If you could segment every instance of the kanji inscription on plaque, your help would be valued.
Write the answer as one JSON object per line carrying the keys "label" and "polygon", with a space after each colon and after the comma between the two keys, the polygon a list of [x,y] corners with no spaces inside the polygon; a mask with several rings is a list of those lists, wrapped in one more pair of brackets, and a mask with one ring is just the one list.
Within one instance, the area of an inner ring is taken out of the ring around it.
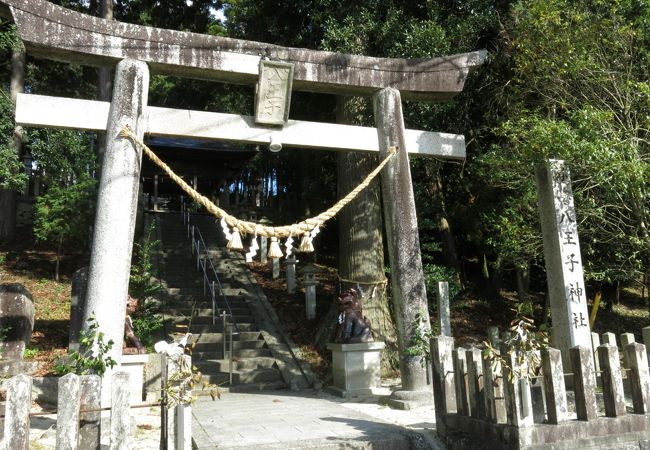
{"label": "kanji inscription on plaque", "polygon": [[261,60],[259,80],[257,87],[255,107],[255,121],[260,124],[275,125],[284,125],[288,119],[293,77],[293,64],[274,61]]}

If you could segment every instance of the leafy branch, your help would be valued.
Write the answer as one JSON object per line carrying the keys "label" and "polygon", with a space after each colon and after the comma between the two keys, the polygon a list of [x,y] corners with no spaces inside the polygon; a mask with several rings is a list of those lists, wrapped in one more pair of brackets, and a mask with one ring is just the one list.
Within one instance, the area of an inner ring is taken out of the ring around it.
{"label": "leafy branch", "polygon": [[[515,310],[516,316],[510,324],[509,333],[502,343],[507,351],[507,355],[495,348],[490,342],[484,341],[486,348],[484,352],[484,358],[491,361],[492,369],[496,370],[499,366],[507,368],[510,381],[515,377],[523,379],[531,379],[538,375],[541,364],[540,350],[548,347],[548,334],[544,324],[537,329],[531,316],[533,311],[533,305],[527,301],[517,305]],[[514,367],[511,359],[509,355],[514,355]]]}

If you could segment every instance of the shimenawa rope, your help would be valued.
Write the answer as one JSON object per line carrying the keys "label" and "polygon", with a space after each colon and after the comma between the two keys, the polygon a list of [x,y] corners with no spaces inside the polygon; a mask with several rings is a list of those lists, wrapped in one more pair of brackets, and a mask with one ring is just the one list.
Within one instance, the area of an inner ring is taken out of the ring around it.
{"label": "shimenawa rope", "polygon": [[[389,153],[383,161],[353,190],[331,207],[317,216],[294,224],[277,227],[271,227],[238,219],[217,206],[206,197],[202,195],[191,187],[166,164],[140,139],[126,126],[118,133],[121,137],[130,139],[133,143],[141,147],[146,155],[157,165],[195,201],[205,207],[207,211],[219,219],[225,220],[226,224],[241,234],[248,235],[281,238],[297,237],[302,234],[303,238],[313,238],[322,224],[336,215],[340,210],[354,199],[362,190],[366,188],[397,151],[397,147],[389,147]],[[301,242],[301,251],[304,244]],[[311,247],[311,239],[308,239]]]}

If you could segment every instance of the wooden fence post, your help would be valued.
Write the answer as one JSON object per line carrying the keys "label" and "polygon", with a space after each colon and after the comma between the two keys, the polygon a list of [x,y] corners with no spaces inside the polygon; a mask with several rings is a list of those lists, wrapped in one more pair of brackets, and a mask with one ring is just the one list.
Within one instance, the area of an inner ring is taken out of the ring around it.
{"label": "wooden fence post", "polygon": [[470,416],[468,397],[467,380],[467,370],[466,349],[461,347],[452,350],[455,391],[457,408],[457,412],[459,415]]}
{"label": "wooden fence post", "polygon": [[597,418],[596,389],[596,383],[593,359],[591,349],[583,346],[577,346],[570,349],[570,356],[574,377],[576,411],[578,420],[588,421]]}
{"label": "wooden fence post", "polygon": [[[167,418],[165,426],[166,428],[166,439],[167,449],[182,450],[191,450],[191,407],[188,405],[176,405],[172,411],[165,405]],[[176,356],[168,357],[166,363],[166,379],[163,381],[165,386],[169,387],[169,379],[180,370],[181,366],[191,367],[191,355],[180,355],[178,360],[175,360]]]}
{"label": "wooden fence post", "polygon": [[642,332],[643,342],[646,347],[646,350],[648,358],[649,364],[650,362],[650,326],[642,328]]}
{"label": "wooden fence post", "polygon": [[600,341],[600,337],[597,333],[593,332],[591,334],[592,349],[592,353],[594,358],[595,368],[595,370],[597,374],[597,378],[599,376],[598,374],[600,371],[600,366],[599,361],[597,355],[597,348],[601,345]]}
{"label": "wooden fence post", "polygon": [[633,333],[623,333],[619,335],[620,344],[620,351],[621,355],[622,367],[629,368],[626,358],[626,354],[625,349],[628,345],[635,342],[635,338]]}
{"label": "wooden fence post", "polygon": [[29,432],[30,422],[29,411],[31,403],[32,378],[24,374],[20,374],[11,378],[7,384],[7,397],[5,411],[4,436],[2,442],[2,449],[19,450],[28,450],[29,446]]}
{"label": "wooden fence post", "polygon": [[[94,450],[100,448],[101,430],[101,411],[93,411],[91,412],[84,412],[80,413],[79,437],[78,450]],[[101,408],[101,377],[98,375],[86,375],[81,377],[81,391],[80,406],[82,410],[97,409]]]}
{"label": "wooden fence post", "polygon": [[605,344],[609,345],[613,345],[615,346],[617,345],[616,341],[616,337],[614,333],[611,332],[601,333],[601,342],[604,346]]}
{"label": "wooden fence post", "polygon": [[57,423],[56,428],[56,446],[57,450],[77,450],[78,446],[79,434],[80,388],[80,378],[75,374],[70,373],[58,379]]}
{"label": "wooden fence post", "polygon": [[184,404],[175,406],[176,426],[176,445],[175,450],[192,450],[192,435],[191,431],[192,419],[191,405]]}
{"label": "wooden fence post", "polygon": [[484,382],[482,358],[481,350],[475,348],[471,348],[466,351],[468,386],[469,405],[471,417],[481,419],[485,418]]}
{"label": "wooden fence post", "polygon": [[112,375],[112,395],[111,418],[110,450],[129,450],[129,441],[131,434],[130,424],[131,420],[129,398],[130,400],[129,375],[127,372],[117,372]]}
{"label": "wooden fence post", "polygon": [[505,423],[506,419],[506,415],[504,403],[502,399],[503,395],[503,380],[500,374],[501,370],[501,363],[497,362],[494,367],[490,359],[482,359],[484,383],[484,394],[486,418],[494,423]]}
{"label": "wooden fence post", "polygon": [[602,372],[602,379],[603,395],[605,407],[605,415],[608,417],[617,417],[625,414],[625,404],[622,377],[620,368],[618,347],[606,344],[598,347],[598,354]]}
{"label": "wooden fence post", "polygon": [[510,350],[502,343],[501,354],[505,356],[507,363],[502,365],[502,372],[507,423],[516,427],[524,427],[533,425],[533,415],[531,402],[530,385],[516,374],[517,367],[515,351]]}
{"label": "wooden fence post", "polygon": [[546,348],[541,350],[543,376],[547,409],[547,419],[550,424],[557,424],[567,420],[568,410],[562,360],[560,349]]}
{"label": "wooden fence post", "polygon": [[431,348],[432,367],[433,375],[432,379],[436,421],[436,428],[438,436],[446,436],[446,431],[444,420],[444,415],[448,413],[453,413],[457,411],[453,372],[452,355],[452,351],[454,344],[453,338],[440,335],[432,338],[430,342]]}
{"label": "wooden fence post", "polygon": [[633,411],[637,414],[646,414],[650,413],[650,379],[646,349],[645,345],[638,343],[632,343],[625,347],[626,359],[629,368],[628,377],[630,381],[630,385],[633,403]]}

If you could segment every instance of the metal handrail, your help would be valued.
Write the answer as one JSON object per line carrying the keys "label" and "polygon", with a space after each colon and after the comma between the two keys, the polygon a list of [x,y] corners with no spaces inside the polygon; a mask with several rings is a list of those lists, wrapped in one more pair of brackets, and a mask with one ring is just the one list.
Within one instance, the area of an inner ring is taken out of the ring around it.
{"label": "metal handrail", "polygon": [[[194,224],[190,213],[186,205],[184,197],[181,195],[181,212],[183,223],[187,228],[187,236],[191,238],[191,250],[193,255],[196,250],[197,260],[197,270],[202,270],[203,274],[203,291],[206,296],[206,287],[209,287],[212,304],[212,324],[215,325],[217,316],[221,316],[223,331],[223,359],[229,359],[229,382],[232,386],[233,370],[233,335],[239,335],[239,330],[236,322],[229,302],[219,278],[198,225]],[[216,302],[216,294],[215,283],[216,281],[228,313],[224,310],[220,312]],[[210,280],[206,261],[209,262],[214,280]],[[226,358],[227,342],[227,337],[229,337],[229,358]],[[203,249],[204,257],[200,256]],[[228,324],[228,317],[231,319]],[[233,326],[235,330],[233,333]]]}
{"label": "metal handrail", "polygon": [[[196,250],[197,262],[197,270],[203,271],[203,279],[204,295],[206,295],[206,289],[209,287],[212,304],[212,323],[216,325],[216,316],[220,315],[219,310],[216,304],[216,296],[215,281],[223,299],[228,313],[237,333],[239,331],[231,307],[211,258],[204,240],[199,228],[196,224],[192,224],[193,220],[185,204],[184,197],[181,197],[181,212],[184,224],[188,227],[188,236],[191,236],[191,248],[193,255]],[[214,279],[210,280],[207,264],[208,262]],[[201,258],[201,251],[203,251],[205,258]]]}

